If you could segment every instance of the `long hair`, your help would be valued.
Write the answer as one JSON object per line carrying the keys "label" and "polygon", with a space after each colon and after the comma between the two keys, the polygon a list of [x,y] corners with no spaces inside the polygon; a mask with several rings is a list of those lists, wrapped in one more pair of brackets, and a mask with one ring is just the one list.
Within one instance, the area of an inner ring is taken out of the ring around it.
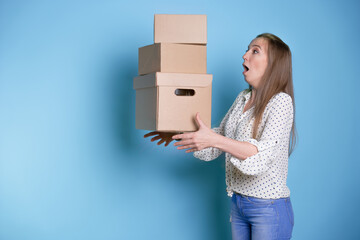
{"label": "long hair", "polygon": [[[264,111],[269,100],[277,93],[284,92],[290,95],[292,99],[294,112],[293,125],[292,124],[289,151],[289,157],[295,148],[297,137],[295,123],[295,108],[294,93],[292,77],[292,64],[290,48],[278,37],[269,33],[264,33],[257,36],[256,38],[262,38],[266,40],[268,44],[268,65],[260,82],[260,86],[256,90],[256,94],[252,105],[254,105],[254,110],[253,115],[255,118],[252,137],[256,139],[259,125]],[[248,87],[252,90],[252,85]]]}

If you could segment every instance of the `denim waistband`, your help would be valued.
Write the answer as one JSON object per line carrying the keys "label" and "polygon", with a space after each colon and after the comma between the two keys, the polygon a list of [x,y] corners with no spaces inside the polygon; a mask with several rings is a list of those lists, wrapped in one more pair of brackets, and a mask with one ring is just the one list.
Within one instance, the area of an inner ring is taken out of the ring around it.
{"label": "denim waistband", "polygon": [[235,192],[233,193],[236,194],[236,195],[241,197],[242,198],[248,198],[262,200],[271,200],[275,201],[279,200],[279,201],[283,200],[286,201],[290,200],[290,197],[278,198],[271,199],[267,198],[260,198],[246,195]]}

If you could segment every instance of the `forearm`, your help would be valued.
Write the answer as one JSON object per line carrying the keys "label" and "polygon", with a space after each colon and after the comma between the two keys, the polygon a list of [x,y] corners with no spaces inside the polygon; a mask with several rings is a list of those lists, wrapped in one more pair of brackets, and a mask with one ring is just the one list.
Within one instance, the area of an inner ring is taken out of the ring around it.
{"label": "forearm", "polygon": [[258,153],[258,149],[253,144],[246,142],[239,141],[217,134],[216,134],[212,140],[212,146],[230,154],[234,157],[243,160]]}

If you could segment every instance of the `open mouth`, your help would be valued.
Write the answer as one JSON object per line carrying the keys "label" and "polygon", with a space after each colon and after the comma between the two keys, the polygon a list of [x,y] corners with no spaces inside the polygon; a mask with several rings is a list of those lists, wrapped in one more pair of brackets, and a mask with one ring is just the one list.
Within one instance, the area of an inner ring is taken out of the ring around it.
{"label": "open mouth", "polygon": [[244,63],[243,65],[244,69],[244,73],[247,73],[245,72],[249,71],[249,69]]}

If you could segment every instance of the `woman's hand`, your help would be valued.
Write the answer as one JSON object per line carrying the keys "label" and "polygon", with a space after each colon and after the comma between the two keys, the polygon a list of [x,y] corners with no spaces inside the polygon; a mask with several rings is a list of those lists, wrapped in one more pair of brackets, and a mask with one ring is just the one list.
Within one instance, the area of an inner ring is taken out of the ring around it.
{"label": "woman's hand", "polygon": [[197,113],[195,118],[197,124],[199,128],[198,131],[189,133],[181,134],[176,135],[171,138],[174,140],[180,139],[182,140],[174,144],[174,146],[180,146],[176,149],[182,150],[183,149],[190,149],[185,152],[188,153],[201,150],[209,147],[214,146],[215,141],[217,136],[218,135],[214,132],[204,124],[200,118],[199,113]]}
{"label": "woman's hand", "polygon": [[172,132],[162,132],[154,131],[149,133],[148,133],[144,135],[144,139],[145,138],[152,136],[156,136],[151,139],[152,142],[160,139],[160,140],[157,144],[157,145],[161,145],[164,141],[165,143],[165,147],[169,145],[169,143],[173,141],[172,137],[178,133]]}

